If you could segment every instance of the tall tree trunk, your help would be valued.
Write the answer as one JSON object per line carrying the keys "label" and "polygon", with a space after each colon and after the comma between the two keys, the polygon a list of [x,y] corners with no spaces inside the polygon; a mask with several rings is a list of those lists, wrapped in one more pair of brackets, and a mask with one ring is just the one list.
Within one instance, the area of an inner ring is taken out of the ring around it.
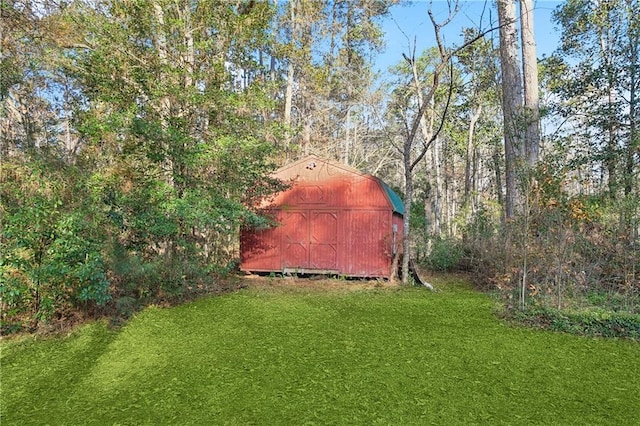
{"label": "tall tree trunk", "polygon": [[479,105],[475,110],[470,120],[467,135],[467,139],[465,161],[465,179],[463,201],[463,207],[465,210],[470,207],[472,194],[475,190],[475,177],[474,179],[475,171],[475,149],[474,145],[475,127],[482,113],[482,105]]}
{"label": "tall tree trunk", "polygon": [[[442,192],[443,194],[441,171],[442,165],[440,160],[438,139],[436,137],[431,145],[431,156],[435,182],[435,189],[432,193],[433,215],[429,220],[431,227],[430,234],[433,236],[440,236],[441,230],[442,208]],[[423,115],[420,119],[419,126],[422,137],[424,141],[431,140],[433,135],[435,119],[434,113],[435,103],[434,96],[429,99],[429,108],[431,112],[429,115],[429,123]],[[412,66],[413,78],[418,102],[421,106],[425,102],[416,66]]]}
{"label": "tall tree trunk", "polygon": [[495,174],[496,188],[498,204],[504,208],[502,208],[501,221],[504,226],[506,220],[506,212],[504,196],[503,190],[501,162],[501,154],[500,149],[496,147],[492,156],[493,162],[493,167]]}
{"label": "tall tree trunk", "polygon": [[312,124],[312,118],[308,114],[304,121],[302,131],[302,151],[304,155],[309,155],[311,152],[311,146]]}
{"label": "tall tree trunk", "polygon": [[290,132],[292,121],[291,117],[293,98],[294,72],[294,66],[290,58],[287,68],[287,82],[285,94],[284,118],[284,122],[286,134],[285,143],[285,147],[288,147],[291,137]]}
{"label": "tall tree trunk", "polygon": [[346,114],[345,137],[344,142],[343,159],[343,163],[348,165],[349,164],[351,145],[351,107],[348,107]]}
{"label": "tall tree trunk", "polygon": [[[289,56],[287,68],[287,80],[285,92],[284,118],[285,132],[285,148],[288,149],[291,141],[291,130],[292,120],[291,116],[293,104],[293,87],[295,83],[294,79],[295,75],[294,62],[292,57]],[[296,14],[297,0],[292,0],[289,2],[291,26],[291,44],[293,45],[298,35],[298,26],[296,22]]]}
{"label": "tall tree trunk", "polygon": [[634,73],[638,72],[634,70],[630,78],[631,82],[630,95],[629,97],[630,101],[629,114],[630,118],[629,123],[629,139],[627,149],[625,173],[624,179],[625,183],[624,191],[627,196],[633,193],[634,170],[636,161],[635,157],[640,153],[639,149],[640,145],[640,135],[638,129],[638,120],[637,91],[636,85],[638,76]]}
{"label": "tall tree trunk", "polygon": [[445,158],[444,190],[445,198],[445,207],[446,211],[445,218],[445,225],[446,237],[450,237],[456,234],[457,230],[457,227],[454,219],[457,214],[458,199],[457,194],[456,164],[454,158]]}
{"label": "tall tree trunk", "polygon": [[520,198],[517,179],[517,173],[522,157],[522,140],[523,132],[521,127],[522,89],[522,82],[519,69],[515,4],[513,0],[497,0],[500,29],[500,50],[502,77],[502,98],[504,125],[505,159],[505,179],[506,183],[505,214],[507,219],[513,218]]}
{"label": "tall tree trunk", "polygon": [[403,159],[405,187],[405,196],[404,205],[405,211],[403,219],[403,245],[402,268],[402,275],[401,279],[403,284],[409,284],[409,266],[411,253],[410,234],[410,213],[411,201],[413,197],[413,170],[411,154],[412,143],[405,143],[404,146]]}
{"label": "tall tree trunk", "polygon": [[[629,139],[627,145],[625,176],[625,195],[631,195],[634,188],[634,171],[637,161],[635,156],[640,156],[640,132],[638,128],[640,111],[638,107],[638,91],[640,83],[640,27],[629,24],[628,29],[629,48],[628,53],[629,59],[628,63],[629,85]],[[637,12],[632,9],[631,1],[627,0],[628,15],[629,22],[633,22],[633,14]]]}
{"label": "tall tree trunk", "polygon": [[432,235],[434,237],[438,237],[441,235],[442,223],[442,195],[443,191],[442,186],[442,163],[440,158],[439,141],[437,137],[432,144],[432,164],[435,182],[433,194],[433,206]]}
{"label": "tall tree trunk", "polygon": [[[163,159],[162,167],[166,182],[172,187],[175,187],[174,174],[174,163],[171,156],[171,148],[169,144],[168,135],[169,119],[171,111],[171,101],[166,94],[160,97],[159,102],[160,104],[158,110],[160,123],[163,133],[160,143],[162,143]],[[169,67],[167,40],[166,36],[164,11],[161,5],[157,2],[153,2],[153,11],[156,27],[154,45],[162,67]]]}
{"label": "tall tree trunk", "polygon": [[539,157],[540,141],[539,95],[539,89],[536,46],[534,31],[533,0],[520,0],[521,33],[522,47],[522,58],[524,101],[525,135],[525,153],[528,166],[534,166],[537,162]]}
{"label": "tall tree trunk", "polygon": [[612,40],[611,27],[610,21],[611,21],[609,6],[605,3],[604,8],[606,12],[606,24],[604,25],[600,34],[600,48],[601,60],[604,65],[607,82],[607,130],[608,134],[607,145],[607,152],[605,158],[605,166],[607,170],[607,181],[610,199],[617,199],[618,185],[618,157],[616,153],[617,149],[617,124],[615,100],[616,96],[615,94],[616,90],[614,70],[614,55],[612,50],[615,46]]}

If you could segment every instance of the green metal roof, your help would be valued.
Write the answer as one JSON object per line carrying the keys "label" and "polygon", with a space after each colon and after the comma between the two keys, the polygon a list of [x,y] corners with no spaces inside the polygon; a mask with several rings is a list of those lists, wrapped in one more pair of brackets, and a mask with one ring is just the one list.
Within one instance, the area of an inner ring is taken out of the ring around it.
{"label": "green metal roof", "polygon": [[394,212],[399,214],[404,215],[405,211],[404,208],[404,204],[402,200],[399,195],[390,188],[385,182],[378,178],[377,178],[387,195],[392,204]]}

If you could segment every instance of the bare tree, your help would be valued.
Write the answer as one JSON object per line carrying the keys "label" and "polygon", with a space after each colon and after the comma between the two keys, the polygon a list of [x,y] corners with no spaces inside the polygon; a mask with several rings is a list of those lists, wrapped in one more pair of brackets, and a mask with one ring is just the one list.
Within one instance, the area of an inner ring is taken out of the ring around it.
{"label": "bare tree", "polygon": [[[408,92],[413,92],[414,100],[413,104],[415,113],[411,114],[406,111],[399,111],[405,127],[401,143],[394,143],[396,149],[402,157],[404,173],[404,196],[403,248],[402,283],[407,285],[409,277],[409,265],[411,256],[410,247],[410,209],[414,191],[414,172],[442,131],[448,114],[454,91],[452,58],[464,49],[495,29],[493,28],[479,33],[454,50],[446,48],[441,35],[442,28],[448,24],[458,12],[458,1],[449,1],[449,15],[441,22],[436,21],[433,12],[429,9],[429,16],[434,29],[437,46],[437,57],[432,67],[430,75],[430,84],[425,84],[418,76],[418,72],[415,53],[410,57],[403,55],[411,76]],[[437,114],[433,104],[436,93],[443,82],[443,76],[449,69],[449,80],[446,98],[441,113]],[[408,109],[410,105],[406,104],[402,106]]]}

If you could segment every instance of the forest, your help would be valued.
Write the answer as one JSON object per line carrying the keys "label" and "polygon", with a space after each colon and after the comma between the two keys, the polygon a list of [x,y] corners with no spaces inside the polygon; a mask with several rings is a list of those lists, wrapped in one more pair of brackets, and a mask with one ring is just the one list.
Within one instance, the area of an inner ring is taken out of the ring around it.
{"label": "forest", "polygon": [[71,322],[103,315],[124,317],[149,304],[178,300],[219,290],[224,277],[237,271],[239,231],[245,226],[267,226],[270,220],[256,208],[259,200],[286,188],[270,174],[284,164],[311,153],[335,160],[380,177],[400,193],[406,206],[401,283],[410,286],[409,257],[430,271],[458,271],[468,274],[479,289],[496,294],[507,316],[532,324],[622,336],[640,327],[640,21],[638,0],[566,0],[552,13],[561,41],[552,55],[537,57],[532,21],[533,0],[486,2],[487,18],[464,30],[462,42],[450,45],[442,35],[460,6],[455,0],[448,1],[448,14],[431,14],[430,3],[420,4],[435,43],[424,51],[398,49],[397,62],[380,76],[374,66],[377,55],[385,50],[383,25],[392,8],[403,7],[403,0],[199,0],[0,0],[0,253],[1,334],[38,330],[53,322]]}

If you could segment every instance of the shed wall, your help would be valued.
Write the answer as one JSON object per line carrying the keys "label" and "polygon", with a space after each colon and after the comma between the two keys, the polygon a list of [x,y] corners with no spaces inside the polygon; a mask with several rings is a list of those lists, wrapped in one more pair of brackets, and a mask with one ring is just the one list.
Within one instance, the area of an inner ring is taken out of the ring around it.
{"label": "shed wall", "polygon": [[246,271],[279,272],[286,270],[321,271],[351,276],[366,277],[389,277],[393,251],[392,215],[390,211],[378,210],[288,210],[277,212],[276,217],[281,225],[271,229],[243,232],[242,241],[242,260],[241,269]]}

